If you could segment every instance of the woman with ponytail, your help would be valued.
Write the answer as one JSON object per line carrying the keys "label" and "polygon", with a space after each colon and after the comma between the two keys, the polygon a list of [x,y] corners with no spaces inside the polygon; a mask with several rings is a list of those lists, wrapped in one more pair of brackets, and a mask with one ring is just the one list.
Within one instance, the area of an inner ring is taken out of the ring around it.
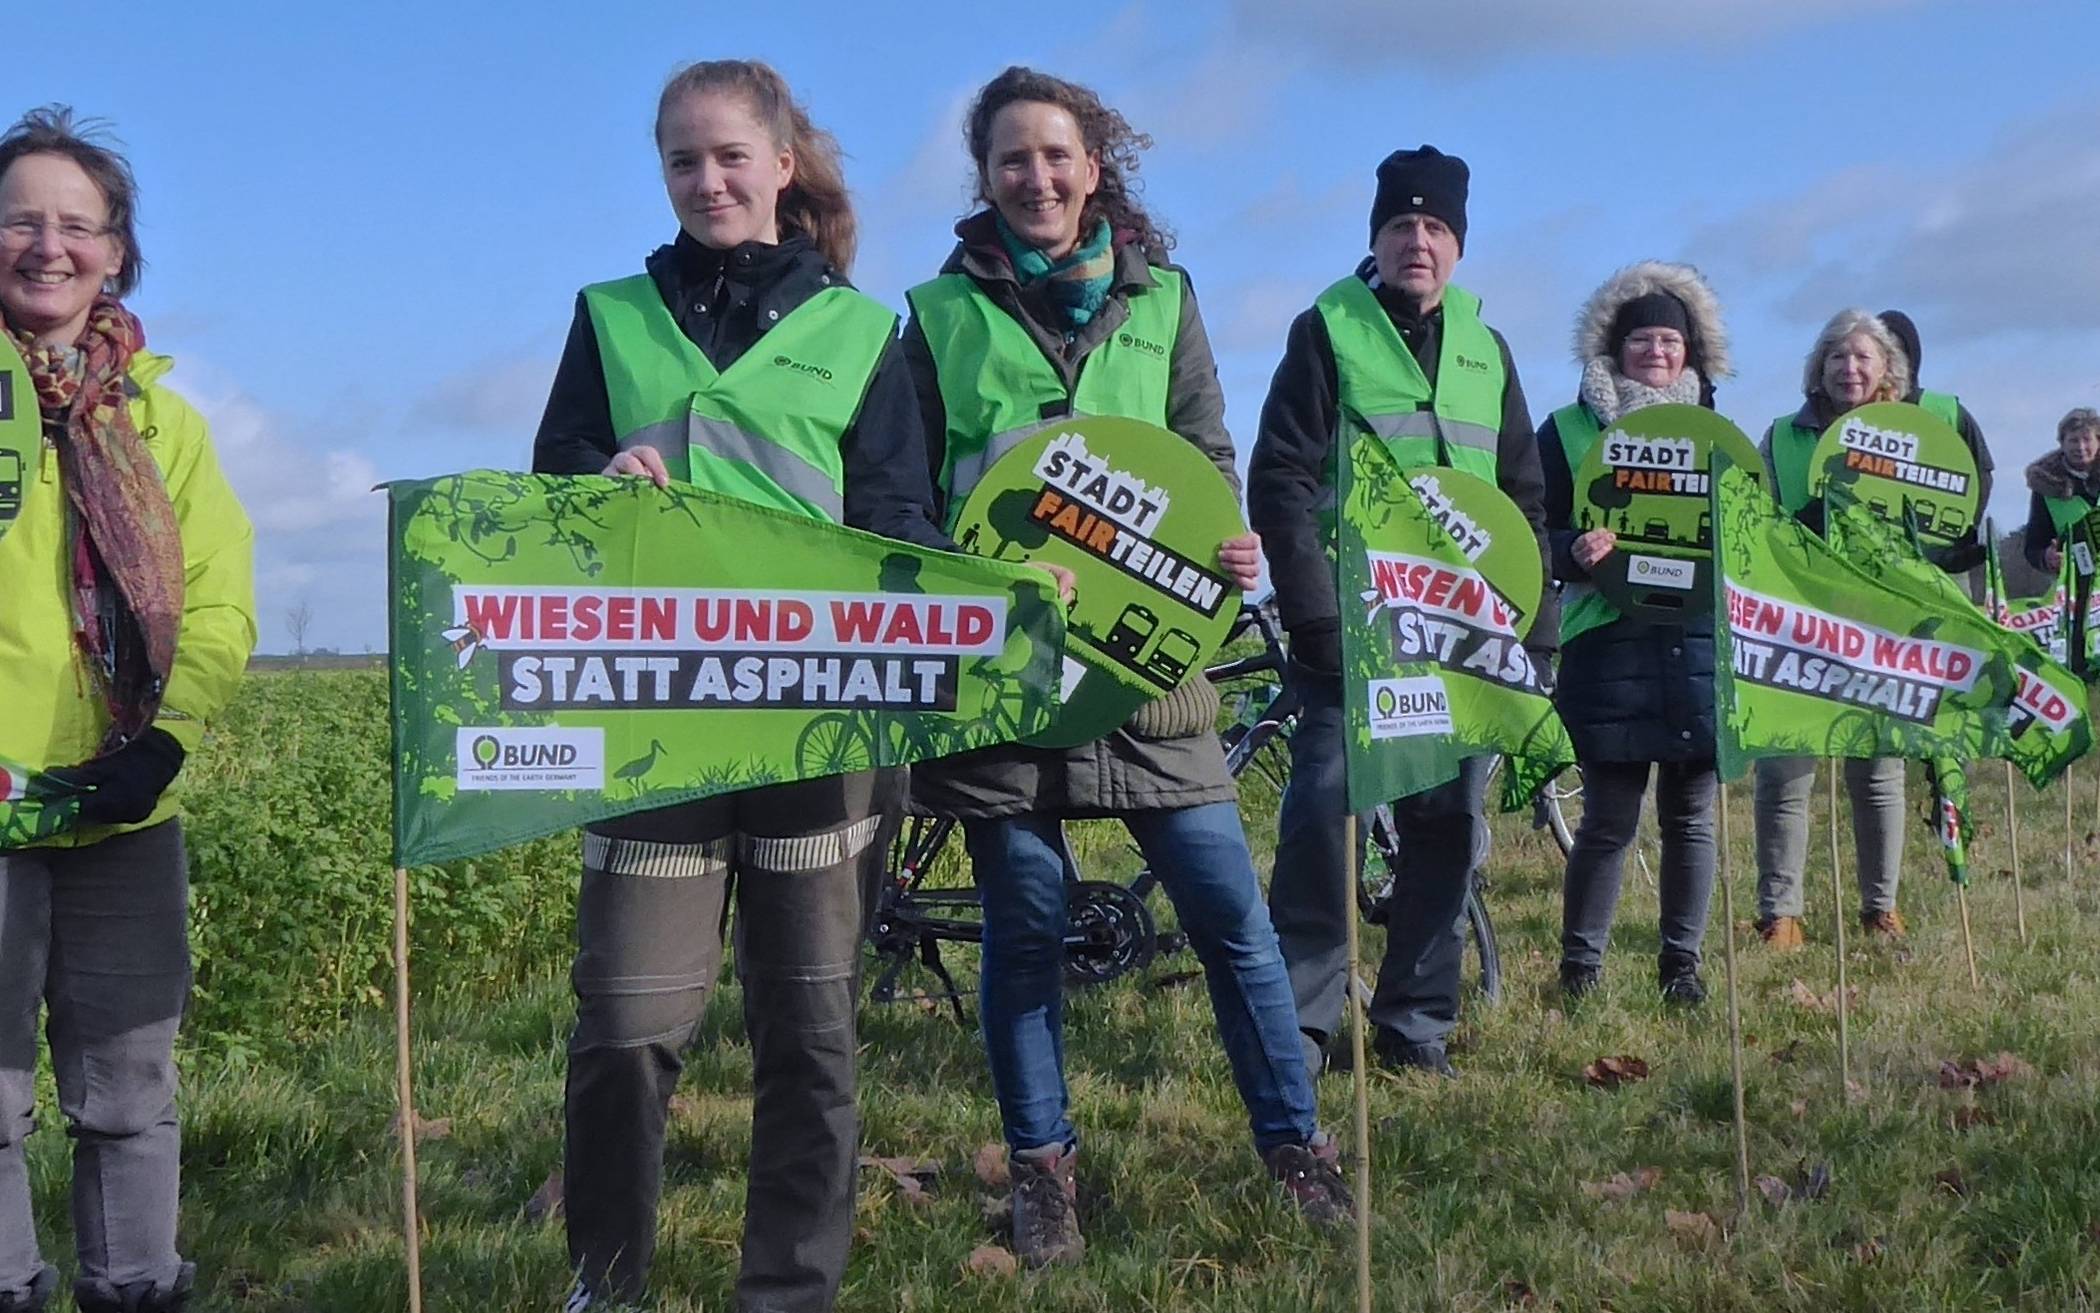
{"label": "woman with ponytail", "polygon": [[[858,1130],[855,1103],[855,1001],[865,879],[878,870],[900,791],[893,772],[866,772],[759,788],[594,823],[585,832],[574,982],[580,1013],[568,1048],[564,1196],[576,1310],[640,1301],[653,1255],[668,1103],[721,964],[726,910],[734,897],[745,1020],[753,1055],[753,1116],[738,1309],[830,1310],[843,1273],[851,1231]],[[833,138],[813,126],[777,72],[758,62],[710,60],[675,74],[659,100],[654,139],[679,233],[647,259],[644,273],[584,288],[535,445],[536,471],[672,478],[784,510],[939,549],[952,546],[934,522],[913,387],[895,341],[895,315],[847,284],[856,233]],[[782,363],[813,367],[836,384],[817,392],[781,386]]]}
{"label": "woman with ponytail", "polygon": [[0,137],[0,315],[12,351],[0,352],[0,422],[40,417],[26,451],[0,440],[17,494],[0,503],[0,758],[39,767],[82,792],[76,824],[52,838],[0,854],[0,1313],[30,1313],[50,1306],[59,1276],[40,1256],[23,1142],[33,1125],[40,1009],[73,1160],[74,1305],[85,1313],[170,1313],[186,1305],[195,1272],[176,1250],[180,1147],[173,1043],[189,991],[186,855],[171,788],[209,719],[233,698],[255,641],[251,526],[221,473],[204,420],[162,381],[172,362],[147,350],[142,322],[123,303],[140,282],[136,184],[126,161],[62,106],[31,111]]}

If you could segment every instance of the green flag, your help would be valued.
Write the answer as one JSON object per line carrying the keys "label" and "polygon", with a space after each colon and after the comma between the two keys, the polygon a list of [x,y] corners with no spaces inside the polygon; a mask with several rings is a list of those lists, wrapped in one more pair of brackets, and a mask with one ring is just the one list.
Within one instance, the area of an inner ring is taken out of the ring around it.
{"label": "green flag", "polygon": [[1045,572],[915,547],[677,484],[661,490],[643,480],[479,472],[391,485],[390,615],[396,864],[417,865],[470,855],[595,820],[762,785],[903,764],[1015,740],[1045,727],[1055,709],[1064,615]]}
{"label": "green flag", "polygon": [[1535,538],[1521,512],[1494,485],[1447,467],[1400,468],[1380,441],[1364,436],[1338,455],[1338,594],[1341,610],[1349,806],[1357,812],[1455,779],[1461,759],[1487,753],[1504,754],[1502,807],[1520,807],[1574,758],[1572,746],[1522,642],[1538,609],[1544,577]]}
{"label": "green flag", "polygon": [[1969,818],[1967,778],[1962,762],[1943,756],[1935,756],[1929,762],[1933,827],[1941,843],[1950,878],[1955,884],[1965,886],[1969,883],[1966,843],[1973,835],[1973,827]]}
{"label": "green flag", "polygon": [[[1739,777],[1753,758],[1765,756],[2012,758],[2033,776],[2049,777],[2091,741],[2082,699],[2057,686],[2040,651],[1993,624],[1936,571],[1932,588],[1907,567],[1916,547],[1898,541],[1901,533],[1856,506],[1830,508],[1842,550],[1807,530],[1766,496],[1744,470],[1729,468],[1714,481],[1717,554],[1716,686],[1719,766],[1725,778]],[[2027,733],[2040,733],[2025,757],[2014,750]]]}
{"label": "green flag", "polygon": [[70,829],[76,820],[82,791],[46,773],[0,758],[0,851],[27,846],[54,837]]}

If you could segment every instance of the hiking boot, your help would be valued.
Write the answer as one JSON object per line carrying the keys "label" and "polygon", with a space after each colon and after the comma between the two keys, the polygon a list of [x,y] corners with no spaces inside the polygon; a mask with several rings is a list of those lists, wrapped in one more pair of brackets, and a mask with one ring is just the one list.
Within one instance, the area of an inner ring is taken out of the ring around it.
{"label": "hiking boot", "polygon": [[1011,1154],[1013,1252],[1023,1265],[1030,1268],[1079,1262],[1085,1249],[1076,1208],[1075,1149],[1053,1149]]}
{"label": "hiking boot", "polygon": [[79,1313],[179,1313],[186,1308],[194,1284],[195,1264],[183,1262],[173,1280],[164,1283],[136,1282],[119,1287],[103,1279],[79,1279],[74,1282],[74,1296]]}
{"label": "hiking boot", "polygon": [[1764,943],[1775,951],[1793,951],[1804,947],[1805,939],[1800,918],[1791,916],[1772,916],[1759,921],[1756,928]]}
{"label": "hiking boot", "polygon": [[1559,987],[1563,995],[1570,1000],[1579,1000],[1595,992],[1601,985],[1601,966],[1564,962],[1559,967]]}
{"label": "hiking boot", "polygon": [[642,1313],[640,1304],[629,1303],[598,1296],[579,1280],[566,1297],[562,1307],[562,1313],[635,1313]]}
{"label": "hiking boot", "polygon": [[1394,1032],[1380,1028],[1374,1040],[1373,1049],[1376,1057],[1381,1064],[1390,1068],[1422,1071],[1448,1079],[1455,1079],[1459,1074],[1449,1061],[1444,1044],[1440,1042],[1410,1043]]}
{"label": "hiking boot", "polygon": [[1893,940],[1903,939],[1908,931],[1899,913],[1893,907],[1888,909],[1863,911],[1861,915],[1861,927],[1863,932]]}
{"label": "hiking boot", "polygon": [[0,1294],[0,1313],[42,1313],[56,1292],[60,1277],[56,1269],[46,1264],[33,1278],[26,1288]]}
{"label": "hiking boot", "polygon": [[1663,955],[1659,961],[1658,974],[1660,992],[1665,1002],[1686,1006],[1695,1006],[1706,1002],[1707,989],[1698,972],[1698,958],[1690,954],[1672,953]]}
{"label": "hiking boot", "polygon": [[1285,1144],[1268,1150],[1261,1156],[1269,1173],[1308,1221],[1320,1227],[1339,1226],[1354,1219],[1355,1204],[1339,1169],[1339,1148],[1322,1132],[1307,1144]]}

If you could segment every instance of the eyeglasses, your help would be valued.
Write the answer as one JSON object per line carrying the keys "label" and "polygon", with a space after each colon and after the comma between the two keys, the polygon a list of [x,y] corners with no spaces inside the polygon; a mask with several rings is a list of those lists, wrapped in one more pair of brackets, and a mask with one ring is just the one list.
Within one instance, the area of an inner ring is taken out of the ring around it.
{"label": "eyeglasses", "polygon": [[63,242],[70,244],[84,244],[108,235],[112,231],[108,226],[97,227],[76,220],[50,221],[25,217],[10,220],[0,225],[0,238],[10,246],[25,247],[36,244],[46,230],[55,230]]}

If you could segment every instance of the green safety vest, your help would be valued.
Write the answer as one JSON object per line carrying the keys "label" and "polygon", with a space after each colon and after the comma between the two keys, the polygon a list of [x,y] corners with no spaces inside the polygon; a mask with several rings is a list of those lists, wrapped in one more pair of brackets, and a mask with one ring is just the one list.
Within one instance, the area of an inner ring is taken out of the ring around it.
{"label": "green safety vest", "polygon": [[622,450],[646,444],[663,453],[673,474],[698,487],[829,522],[843,522],[844,472],[840,445],[897,325],[894,313],[849,287],[827,287],[795,308],[725,370],[718,370],[680,328],[649,274],[588,286],[583,293],[602,358],[615,436]]}
{"label": "green safety vest", "polygon": [[[1609,624],[1622,617],[1620,610],[1591,583],[1586,581],[1566,581],[1562,587],[1560,637],[1563,647],[1582,634]],[[1586,404],[1579,402],[1555,410],[1551,418],[1560,440],[1572,481],[1603,432],[1596,417]]]}
{"label": "green safety vest", "polygon": [[2095,503],[2082,496],[2074,495],[2067,498],[2043,497],[2044,505],[2049,515],[2057,537],[2060,541],[2066,539],[2081,521],[2095,509]]}
{"label": "green safety vest", "polygon": [[[1782,508],[1791,513],[1798,513],[1810,500],[1811,456],[1822,434],[1796,426],[1793,414],[1774,420],[1772,427],[1771,454],[1775,491]],[[1960,404],[1955,394],[1921,390],[1916,404],[1952,427],[1959,429]]]}
{"label": "green safety vest", "polygon": [[1181,316],[1185,280],[1176,270],[1152,266],[1156,286],[1128,299],[1128,320],[1086,355],[1071,389],[1035,338],[965,273],[946,274],[908,290],[907,299],[930,350],[945,411],[945,453],[939,481],[951,528],[973,488],[999,459],[1047,425],[1069,417],[1095,415],[1129,418],[1167,427],[1171,367]]}
{"label": "green safety vest", "polygon": [[1495,483],[1497,475],[1497,451],[1506,378],[1499,346],[1479,317],[1479,299],[1457,287],[1446,287],[1437,382],[1433,387],[1386,312],[1363,279],[1349,275],[1329,287],[1315,303],[1330,337],[1336,368],[1341,432],[1335,445],[1340,451],[1357,432],[1376,434],[1403,468],[1434,464],[1446,465]]}

